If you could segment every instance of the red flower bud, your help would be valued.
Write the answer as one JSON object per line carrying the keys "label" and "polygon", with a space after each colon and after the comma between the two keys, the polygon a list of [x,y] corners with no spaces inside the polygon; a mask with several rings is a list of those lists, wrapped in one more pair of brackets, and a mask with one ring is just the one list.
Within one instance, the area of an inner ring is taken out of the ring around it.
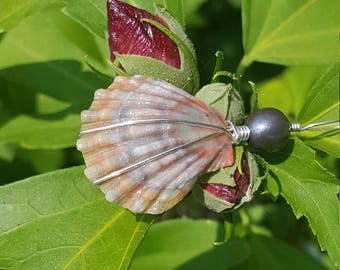
{"label": "red flower bud", "polygon": [[245,196],[249,186],[250,182],[250,172],[247,160],[243,154],[242,161],[242,170],[243,174],[242,175],[237,167],[234,173],[233,178],[235,182],[236,186],[230,186],[218,183],[200,183],[201,187],[208,192],[217,198],[227,201],[231,203],[237,203]]}
{"label": "red flower bud", "polygon": [[167,27],[168,27],[164,20],[160,17],[122,2],[114,0],[107,0],[108,19],[109,41],[111,60],[114,61],[115,57],[114,53],[145,56],[159,60],[175,68],[180,69],[181,63],[179,51],[175,43],[166,35],[158,29],[142,19],[150,19],[160,23]]}
{"label": "red flower bud", "polygon": [[[196,184],[193,190],[193,194],[199,201],[202,204],[211,210],[219,213],[225,211],[238,208],[246,202],[250,201],[261,183],[259,176],[259,171],[254,157],[249,153],[243,152],[240,165],[236,161],[232,166],[223,168],[222,170],[202,176]],[[236,151],[236,155],[240,152]],[[241,169],[237,167],[241,165]]]}

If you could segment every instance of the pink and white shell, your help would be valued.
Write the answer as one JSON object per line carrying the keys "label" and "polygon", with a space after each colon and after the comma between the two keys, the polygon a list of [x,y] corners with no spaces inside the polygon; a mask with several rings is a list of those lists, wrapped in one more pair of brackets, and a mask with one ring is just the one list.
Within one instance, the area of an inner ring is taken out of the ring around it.
{"label": "pink and white shell", "polygon": [[[231,136],[226,133],[206,126],[210,125],[226,129],[227,124],[223,116],[212,108],[180,89],[164,81],[139,75],[131,77],[116,77],[113,83],[106,89],[100,89],[95,92],[94,99],[89,109],[81,112],[81,120],[82,124],[80,137],[77,142],[77,149],[82,152],[86,165],[85,174],[90,181],[100,184],[100,188],[105,194],[108,201],[116,203],[136,213],[159,214],[171,208],[184,198],[192,188],[198,177],[205,172],[214,171],[220,168],[232,165],[234,161]],[[196,125],[184,124],[185,122],[200,123],[203,125]]]}

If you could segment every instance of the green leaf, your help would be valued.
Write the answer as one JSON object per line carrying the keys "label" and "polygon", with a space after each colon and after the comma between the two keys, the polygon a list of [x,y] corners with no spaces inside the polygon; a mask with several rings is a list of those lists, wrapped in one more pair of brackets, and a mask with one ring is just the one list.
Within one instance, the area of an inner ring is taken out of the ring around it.
{"label": "green leaf", "polygon": [[340,189],[339,180],[323,168],[315,161],[314,152],[306,146],[297,138],[294,145],[293,151],[289,150],[292,145],[289,145],[275,155],[269,155],[265,158],[269,161],[268,167],[272,173],[268,175],[268,181],[275,182],[279,185],[281,194],[291,206],[297,218],[305,216],[318,240],[322,250],[327,250],[330,257],[337,266],[340,267],[340,205],[338,195]]}
{"label": "green leaf", "polygon": [[333,62],[339,55],[338,45],[339,17],[338,10],[339,0],[307,0],[291,1],[288,5],[286,0],[242,0],[242,9],[243,43],[245,54],[240,65],[240,71],[247,67],[254,61],[258,61],[288,65],[327,65]]}
{"label": "green leaf", "polygon": [[43,119],[35,118],[25,115],[18,116],[10,121],[0,128],[0,143],[16,143],[25,148],[34,149],[54,149],[70,147],[74,147],[80,128],[80,115],[71,114],[64,117],[53,119]]}
{"label": "green leaf", "polygon": [[103,194],[96,188],[92,186],[82,173],[83,167],[77,167],[32,177],[0,188],[0,246],[0,269],[78,269],[127,269],[135,249],[152,222],[153,217],[144,215],[134,215],[130,212],[107,202]]}
{"label": "green leaf", "polygon": [[[102,57],[92,36],[84,29],[64,15],[57,8],[51,9],[42,12],[38,12],[30,16],[14,29],[6,34],[0,44],[0,57],[1,59],[0,68],[6,68],[15,65],[29,64],[33,63],[57,60],[72,60],[84,62],[86,53],[96,58],[101,59]],[[53,66],[51,66],[52,71],[60,73],[60,70],[53,70]]]}
{"label": "green leaf", "polygon": [[294,270],[307,269],[320,270],[324,269],[322,266],[315,262],[312,258],[307,256],[290,246],[285,243],[278,240],[274,238],[251,234],[247,238],[249,245],[251,248],[251,254],[245,263],[239,265],[233,269],[241,270],[246,269],[258,270],[263,269],[271,269],[280,270],[289,269]]}
{"label": "green leaf", "polygon": [[339,115],[339,82],[340,62],[338,62],[333,65],[328,68],[328,69],[315,83],[309,92],[305,100],[302,108],[299,114],[298,119],[302,124],[306,124],[312,122],[329,119],[338,119]]}
{"label": "green leaf", "polygon": [[143,73],[143,75],[148,76],[155,77],[160,79],[165,80],[174,85],[189,92],[193,91],[194,83],[190,68],[182,69],[184,70],[174,68],[158,60],[148,57],[141,56],[137,55],[116,54],[116,58],[119,63],[123,66],[125,71],[126,71],[130,74],[139,74]]}
{"label": "green leaf", "polygon": [[51,149],[45,150],[46,149],[31,150],[19,149],[22,151],[18,151],[17,157],[24,161],[31,164],[31,165],[35,170],[36,172],[40,173],[44,173],[59,169],[60,168],[64,165],[65,161],[65,151],[61,149],[55,150],[49,150]]}
{"label": "green leaf", "polygon": [[71,106],[71,104],[51,97],[42,93],[38,93],[36,97],[36,110],[39,115],[57,113],[65,110]]}
{"label": "green leaf", "polygon": [[[93,73],[82,70],[82,66],[78,61],[59,60],[54,61],[48,61],[40,63],[35,63],[20,65],[15,65],[11,67],[0,70],[0,75],[10,84],[7,91],[15,91],[16,98],[20,100],[26,98],[31,98],[36,93],[40,93],[34,98],[37,104],[37,114],[41,109],[41,104],[39,95],[43,94],[51,99],[65,105],[58,108],[60,109],[65,108],[68,113],[77,113],[86,108],[90,103],[96,89],[105,87],[107,83]],[[58,111],[56,103],[51,109]],[[18,85],[12,84],[16,82],[21,83]],[[39,78],[31,80],[37,76]]]}
{"label": "green leaf", "polygon": [[[288,239],[292,228],[298,224],[295,217],[291,208],[285,201],[285,200],[280,198],[274,203],[269,204],[268,202],[253,204],[249,205],[246,209],[249,221],[248,222],[251,229],[253,233],[255,228],[262,228],[262,232],[260,234],[264,236],[268,236],[283,240]],[[304,226],[303,232],[310,230]],[[265,229],[269,233],[265,234]]]}
{"label": "green leaf", "polygon": [[59,3],[59,6],[62,2],[61,1],[51,0],[45,0],[43,1],[37,0],[21,1],[5,0],[1,0],[0,7],[0,30],[7,31],[11,29],[17,25],[25,18],[29,16],[34,13],[44,9],[52,4]]}
{"label": "green leaf", "polygon": [[212,83],[214,84],[210,84],[203,86],[195,96],[197,98],[213,107],[224,116],[227,116],[229,110],[229,106],[230,98],[232,92],[235,91],[232,85],[231,84],[217,83]]}
{"label": "green leaf", "polygon": [[232,122],[237,125],[243,122],[244,114],[244,103],[242,98],[239,93],[231,84],[217,83],[212,83],[202,87],[195,96],[196,97],[203,102],[210,105],[223,115],[224,117]]}
{"label": "green leaf", "polygon": [[163,5],[169,12],[180,24],[184,29],[185,25],[185,16],[183,8],[183,0],[163,0],[161,4],[163,4]]}
{"label": "green leaf", "polygon": [[106,39],[107,33],[107,18],[106,1],[77,0],[79,1],[69,1],[67,5],[63,9],[62,11],[71,18],[77,22],[90,32],[99,37]]}
{"label": "green leaf", "polygon": [[[330,120],[339,120],[340,116],[340,111],[339,82],[340,78],[339,74],[340,70],[340,62],[337,62],[326,71],[313,86],[304,100],[304,103],[298,117],[298,122],[304,125],[312,123]],[[340,158],[340,131],[338,128],[338,131],[329,133],[318,132],[312,131],[308,132],[306,131],[299,134],[300,137],[303,138],[306,143],[311,146],[324,151],[337,157]]]}
{"label": "green leaf", "polygon": [[208,1],[206,0],[187,0],[183,1],[183,7],[185,15],[185,21],[187,25],[194,26],[204,26],[206,17],[204,18],[199,10],[204,2]]}
{"label": "green leaf", "polygon": [[[113,73],[111,63],[109,52],[109,48],[108,43],[106,39],[108,35],[107,26],[107,20],[106,1],[96,1],[83,0],[79,1],[69,1],[67,5],[61,11],[70,18],[86,29],[88,32],[93,34],[93,41],[97,46],[96,50],[87,52],[86,60],[87,64],[95,68],[95,70],[100,72],[107,76],[112,77]],[[79,39],[73,39],[74,44],[80,48],[82,48],[87,43],[82,40],[78,38]],[[84,36],[83,34],[78,36]],[[97,52],[94,55],[93,52]]]}
{"label": "green leaf", "polygon": [[16,153],[17,147],[14,146],[9,144],[0,144],[0,160],[6,161],[8,162],[12,162],[14,158]]}
{"label": "green leaf", "polygon": [[[7,34],[0,44],[0,56],[1,60],[0,67],[0,76],[4,79],[6,90],[18,100],[27,100],[28,104],[32,100],[39,105],[41,96],[55,100],[50,112],[40,107],[36,108],[36,115],[33,111],[34,116],[23,115],[9,121],[2,127],[0,132],[1,142],[14,142],[30,148],[57,148],[73,146],[79,129],[79,117],[75,114],[79,114],[81,110],[87,108],[91,101],[95,89],[106,86],[106,83],[95,74],[89,71],[84,62],[84,56],[87,50],[94,51],[91,55],[96,55],[96,45],[88,33],[57,10],[53,9],[46,13],[37,13],[31,16]],[[39,113],[50,113],[58,112],[59,114],[42,117]],[[80,39],[85,44],[82,48],[75,45]],[[57,111],[64,107],[64,112]],[[69,36],[72,31],[73,37]],[[20,36],[20,42],[17,41]]]}
{"label": "green leaf", "polygon": [[137,270],[148,269],[160,269],[164,270],[169,269],[185,270],[198,269],[206,269],[223,270],[231,266],[238,264],[247,258],[249,251],[244,239],[235,238],[231,238],[225,245],[215,246],[214,242],[220,239],[219,236],[223,230],[222,226],[215,221],[209,220],[200,220],[179,219],[175,220],[170,220],[156,224],[152,227],[144,240],[137,250],[129,270],[139,269]]}
{"label": "green leaf", "polygon": [[283,73],[259,84],[258,86],[259,90],[258,95],[258,108],[270,107],[274,107],[280,110],[288,116],[292,120],[296,121],[297,114],[300,112],[302,105],[305,99],[306,94],[320,74],[325,69],[318,67],[291,67],[286,69]]}
{"label": "green leaf", "polygon": [[[89,104],[94,90],[102,85],[103,81],[94,74],[86,70],[85,60],[84,56],[87,51],[96,51],[96,46],[88,33],[57,10],[51,10],[45,14],[37,13],[28,18],[21,24],[7,34],[0,44],[0,76],[11,82],[18,82],[33,91],[43,93],[58,100],[67,102],[74,106],[70,110],[79,112],[80,108],[85,104]],[[73,42],[78,36],[83,42],[88,49],[75,46]],[[22,98],[26,93],[21,93],[22,89],[10,89],[17,92],[18,97]],[[69,35],[72,31],[72,40]],[[17,41],[20,36],[20,42]]]}

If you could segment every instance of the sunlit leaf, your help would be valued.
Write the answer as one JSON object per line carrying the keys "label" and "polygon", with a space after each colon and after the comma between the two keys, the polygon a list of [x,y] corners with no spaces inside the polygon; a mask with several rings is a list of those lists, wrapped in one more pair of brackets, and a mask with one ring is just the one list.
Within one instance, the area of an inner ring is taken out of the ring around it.
{"label": "sunlit leaf", "polygon": [[[281,75],[271,79],[259,85],[259,107],[274,107],[281,110],[294,122],[298,122],[304,126],[311,123],[339,119],[340,112],[339,81],[339,64],[335,64],[327,69],[324,67],[293,67],[288,69]],[[305,131],[298,134],[307,144],[313,147],[324,151],[337,157],[340,157],[340,131],[335,131],[327,133],[321,127],[321,131],[313,131],[311,132]]]}
{"label": "sunlit leaf", "polygon": [[291,120],[295,121],[305,99],[306,94],[320,74],[321,68],[319,67],[290,67],[278,76],[269,79],[257,85],[259,89],[258,98],[258,107],[262,108],[267,107],[274,107],[285,113]]}
{"label": "sunlit leaf", "polygon": [[185,25],[185,18],[183,7],[183,0],[163,0],[161,3],[169,12],[184,28]]}
{"label": "sunlit leaf", "polygon": [[174,269],[181,270],[207,269],[222,270],[238,264],[247,258],[249,251],[247,245],[243,239],[235,238],[231,238],[225,245],[217,246],[213,244],[219,238],[219,234],[223,228],[221,224],[211,220],[198,220],[181,219],[177,220],[170,220],[153,225],[145,239],[137,250],[131,265],[130,270],[155,269],[170,270]]}
{"label": "sunlit leaf", "polygon": [[21,269],[25,270],[34,269],[127,269],[135,249],[149,226],[154,217],[142,215],[135,216],[130,212],[107,202],[102,193],[91,185],[82,173],[83,167],[70,168],[26,179],[0,188],[0,247],[0,269]]}
{"label": "sunlit leaf", "polygon": [[[89,105],[93,97],[93,94],[96,89],[106,87],[107,83],[93,73],[87,71],[83,71],[80,63],[76,61],[60,60],[48,61],[40,63],[34,63],[22,65],[18,65],[0,70],[0,76],[11,83],[16,81],[20,82],[20,85],[10,85],[8,91],[16,91],[16,98],[19,100],[28,99],[32,99],[34,93],[41,93],[50,98],[55,100],[55,102],[59,101],[60,104],[59,109],[65,108],[69,112],[78,113]],[[38,113],[41,108],[41,103],[39,106],[39,99],[42,98],[38,95],[35,101],[39,107],[36,108]],[[52,110],[52,111],[57,109],[56,103],[52,109]],[[39,78],[33,79],[36,74],[39,74]]]}
{"label": "sunlit leaf", "polygon": [[338,56],[338,35],[339,25],[338,0],[305,0],[291,1],[288,5],[286,0],[242,0],[243,45],[245,53],[241,63],[241,68],[247,67],[254,61],[258,61],[289,65],[327,65],[333,62]]}
{"label": "sunlit leaf", "polygon": [[[25,23],[21,24],[7,34],[0,44],[0,75],[5,82],[10,82],[7,91],[14,95],[15,100],[31,103],[32,99],[39,106],[39,97],[43,93],[45,98],[56,101],[50,111],[37,107],[36,114],[57,112],[56,102],[59,102],[59,111],[63,106],[66,110],[61,114],[47,117],[24,115],[6,122],[1,128],[1,142],[14,142],[30,148],[56,148],[73,146],[79,129],[79,119],[78,114],[90,104],[94,91],[101,87],[106,87],[107,83],[86,68],[84,55],[87,50],[93,51],[92,55],[96,54],[96,47],[88,33],[57,10],[52,9],[47,14],[37,13],[26,19]],[[83,47],[74,46],[74,41],[80,39],[84,42]],[[69,36],[69,31],[73,31],[73,37]],[[36,101],[33,95],[37,94]],[[20,42],[17,41],[20,36]]]}
{"label": "sunlit leaf", "polygon": [[[304,100],[304,103],[298,117],[298,121],[303,125],[318,122],[332,120],[340,120],[340,98],[339,94],[340,66],[340,62],[337,62],[325,72],[313,86]],[[334,155],[340,159],[340,129],[328,133],[324,131],[315,132],[317,131],[304,132],[299,135],[304,139],[306,143],[318,149]],[[338,121],[337,125],[339,125]]]}
{"label": "sunlit leaf", "polygon": [[107,32],[107,20],[106,1],[99,1],[83,0],[78,1],[70,1],[63,10],[64,13],[76,21],[85,28],[92,33],[104,39],[106,38]]}
{"label": "sunlit leaf", "polygon": [[14,27],[18,24],[24,19],[33,13],[37,12],[53,4],[58,3],[60,7],[63,2],[54,0],[46,0],[42,1],[38,0],[20,1],[8,0],[1,0],[0,5],[0,32],[2,30],[7,31]]}
{"label": "sunlit leaf", "polygon": [[16,149],[17,148],[13,145],[9,144],[0,144],[0,159],[5,161],[9,162],[13,161],[15,155]]}
{"label": "sunlit leaf", "polygon": [[13,119],[0,128],[0,143],[16,143],[26,148],[35,149],[56,149],[74,146],[80,129],[80,115],[76,115],[72,114],[62,118],[53,120],[49,119],[42,119],[30,117],[25,115],[19,116]]}
{"label": "sunlit leaf", "polygon": [[[0,44],[0,69],[15,65],[58,60],[74,60],[84,63],[85,55],[88,54],[96,58],[100,59],[101,57],[92,36],[85,30],[60,12],[59,9],[50,9],[44,12],[38,12],[30,16],[14,29],[7,33]],[[53,65],[49,67],[53,70]],[[76,42],[77,46],[74,45]]]}
{"label": "sunlit leaf", "polygon": [[[47,14],[38,13],[31,16],[23,23],[8,33],[0,44],[0,76],[8,81],[15,82],[20,82],[20,84],[33,91],[43,93],[56,99],[71,104],[73,111],[79,112],[84,104],[88,105],[95,89],[105,86],[102,80],[85,68],[85,52],[80,48],[74,45],[67,35],[68,31],[73,31],[73,39],[86,33],[76,24],[56,10],[52,10]],[[96,51],[95,46],[88,35],[81,38],[90,51]],[[26,92],[20,92],[25,89],[11,89],[17,93],[18,98],[22,99]],[[20,36],[20,42],[17,41]]]}
{"label": "sunlit leaf", "polygon": [[[86,57],[86,61],[88,64],[107,76],[112,76],[113,71],[112,70],[109,50],[108,43],[106,39],[108,30],[107,29],[106,1],[98,1],[83,0],[79,1],[69,1],[66,6],[61,11],[70,18],[89,31],[89,33],[93,34],[93,38],[94,42],[97,46],[96,51],[97,54],[88,54]],[[78,38],[77,40],[73,40],[75,44],[80,48],[84,46],[84,41]]]}
{"label": "sunlit leaf", "polygon": [[53,98],[52,97],[42,93],[39,93],[36,98],[36,111],[39,115],[46,114],[51,114],[60,112],[65,110],[72,105],[68,102],[64,102],[60,100]]}
{"label": "sunlit leaf", "polygon": [[[340,205],[338,195],[340,189],[339,182],[335,177],[323,168],[315,161],[314,152],[306,146],[297,138],[294,145],[289,145],[275,155],[269,155],[265,158],[269,161],[268,168],[273,172],[268,175],[268,181],[277,183],[280,189],[281,194],[291,206],[297,218],[305,215],[314,233],[317,237],[322,250],[327,250],[330,257],[336,265],[340,266]],[[289,149],[293,146],[293,150]]]}

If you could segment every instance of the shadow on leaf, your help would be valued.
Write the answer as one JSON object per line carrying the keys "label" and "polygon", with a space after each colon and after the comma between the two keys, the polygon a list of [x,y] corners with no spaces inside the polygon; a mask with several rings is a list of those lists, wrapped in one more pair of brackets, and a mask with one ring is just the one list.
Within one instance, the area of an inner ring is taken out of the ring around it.
{"label": "shadow on leaf", "polygon": [[292,139],[290,139],[284,147],[284,148],[274,152],[263,152],[259,153],[268,163],[273,164],[278,164],[283,162],[287,159],[288,159],[294,149],[295,141]]}
{"label": "shadow on leaf", "polygon": [[94,91],[99,88],[104,88],[110,83],[92,72],[84,71],[80,63],[76,61],[68,60],[58,60],[39,63],[20,65],[1,70],[0,69],[0,74],[5,80],[16,83],[17,82],[21,82],[16,89],[11,89],[11,91],[15,91],[18,98],[22,99],[31,98],[29,95],[41,93],[58,100],[69,103],[70,106],[65,113],[78,113],[89,106],[93,97]]}

